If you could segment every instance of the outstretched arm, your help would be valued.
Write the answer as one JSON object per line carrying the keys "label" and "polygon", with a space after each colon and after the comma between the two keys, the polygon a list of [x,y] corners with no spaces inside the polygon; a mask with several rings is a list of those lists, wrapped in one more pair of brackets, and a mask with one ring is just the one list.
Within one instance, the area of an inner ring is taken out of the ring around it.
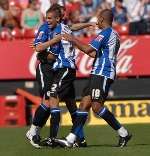
{"label": "outstretched arm", "polygon": [[69,34],[64,34],[63,37],[65,40],[72,42],[75,46],[86,54],[90,56],[91,57],[95,58],[96,54],[96,52],[94,48],[89,45],[86,44],[82,42],[73,36]]}
{"label": "outstretched arm", "polygon": [[77,23],[70,26],[70,29],[73,31],[77,31],[85,28],[91,26],[96,26],[96,23],[92,22],[88,22],[90,23]]}
{"label": "outstretched arm", "polygon": [[57,35],[56,37],[43,43],[38,43],[40,44],[35,45],[35,49],[37,52],[41,52],[46,49],[50,46],[51,46],[59,42],[60,41],[62,36],[61,35]]}

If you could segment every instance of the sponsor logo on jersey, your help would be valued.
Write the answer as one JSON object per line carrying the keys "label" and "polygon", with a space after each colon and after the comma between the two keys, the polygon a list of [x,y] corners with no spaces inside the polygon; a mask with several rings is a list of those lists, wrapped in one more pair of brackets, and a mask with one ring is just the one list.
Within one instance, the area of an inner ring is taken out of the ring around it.
{"label": "sponsor logo on jersey", "polygon": [[95,40],[97,41],[101,41],[104,37],[103,35],[98,35]]}

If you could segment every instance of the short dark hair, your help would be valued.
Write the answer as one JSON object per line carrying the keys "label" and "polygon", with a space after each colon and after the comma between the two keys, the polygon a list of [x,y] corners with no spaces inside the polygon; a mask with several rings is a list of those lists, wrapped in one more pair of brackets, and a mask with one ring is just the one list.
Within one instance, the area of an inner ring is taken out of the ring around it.
{"label": "short dark hair", "polygon": [[49,8],[54,9],[65,9],[65,7],[56,3],[57,4],[54,4]]}
{"label": "short dark hair", "polygon": [[29,4],[31,4],[38,1],[34,0],[29,0]]}
{"label": "short dark hair", "polygon": [[56,16],[56,17],[60,17],[61,19],[62,15],[61,12],[61,8],[59,4],[53,4],[46,12],[46,14],[50,12],[54,12]]}
{"label": "short dark hair", "polygon": [[122,3],[123,3],[123,0],[115,0],[118,1]]}
{"label": "short dark hair", "polygon": [[113,13],[112,10],[108,9],[105,9],[101,11],[100,14],[109,24],[112,24],[114,16],[113,17]]}

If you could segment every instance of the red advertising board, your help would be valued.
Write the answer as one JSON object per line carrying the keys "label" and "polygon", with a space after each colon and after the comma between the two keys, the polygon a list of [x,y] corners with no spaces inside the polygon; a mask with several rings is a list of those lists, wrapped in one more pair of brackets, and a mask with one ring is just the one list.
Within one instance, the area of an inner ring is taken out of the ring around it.
{"label": "red advertising board", "polygon": [[[17,79],[34,79],[35,77],[36,58],[36,54],[29,46],[31,40],[13,40],[11,41],[0,41],[0,79],[2,80]],[[120,50],[118,55],[117,70],[117,75],[120,76],[150,76],[150,60],[149,62],[150,54],[150,36],[122,36],[121,39],[121,45]],[[76,63],[78,67],[77,76],[80,77],[87,77],[90,72],[93,59],[84,54],[76,48],[77,59],[76,57]],[[84,40],[87,44],[90,40],[90,38],[82,39],[83,42]]]}

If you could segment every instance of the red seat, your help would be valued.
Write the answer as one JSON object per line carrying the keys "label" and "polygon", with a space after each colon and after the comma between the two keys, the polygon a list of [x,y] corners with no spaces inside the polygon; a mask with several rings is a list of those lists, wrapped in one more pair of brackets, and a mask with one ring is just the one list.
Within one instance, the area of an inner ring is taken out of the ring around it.
{"label": "red seat", "polygon": [[0,39],[3,40],[8,40],[12,39],[11,31],[9,29],[5,28],[0,32]]}
{"label": "red seat", "polygon": [[9,0],[9,6],[13,6],[20,7],[20,4],[18,0]]}
{"label": "red seat", "polygon": [[120,35],[129,35],[129,28],[128,24],[124,25],[118,25],[114,26],[114,28],[119,34]]}
{"label": "red seat", "polygon": [[37,32],[37,29],[24,29],[23,36],[25,38],[34,38]]}
{"label": "red seat", "polygon": [[19,39],[23,38],[23,34],[21,30],[22,29],[16,28],[14,28],[11,33],[13,37],[14,38]]}
{"label": "red seat", "polygon": [[20,96],[0,96],[0,112],[1,116],[0,121],[0,127],[9,126],[25,126],[26,124],[25,107],[26,105],[24,97]]}

